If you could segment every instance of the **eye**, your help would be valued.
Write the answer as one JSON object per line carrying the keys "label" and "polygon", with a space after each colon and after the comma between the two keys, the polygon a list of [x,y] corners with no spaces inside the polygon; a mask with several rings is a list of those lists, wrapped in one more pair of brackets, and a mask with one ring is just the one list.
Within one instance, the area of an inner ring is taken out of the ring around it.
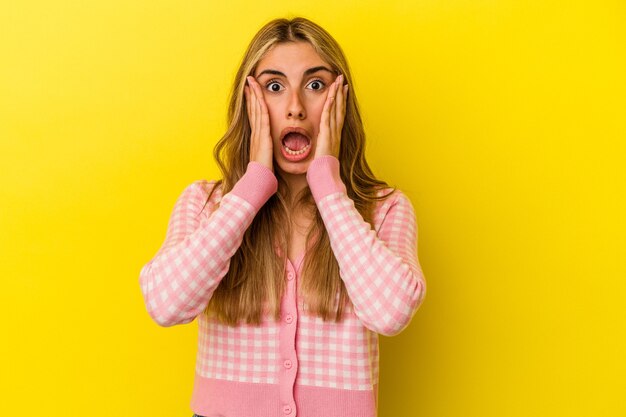
{"label": "eye", "polygon": [[272,92],[277,92],[281,91],[281,87],[283,87],[275,80],[270,80],[266,85],[266,89],[267,89]]}
{"label": "eye", "polygon": [[318,91],[324,88],[325,84],[322,80],[318,79],[315,79],[309,83],[309,86],[311,86],[313,90]]}

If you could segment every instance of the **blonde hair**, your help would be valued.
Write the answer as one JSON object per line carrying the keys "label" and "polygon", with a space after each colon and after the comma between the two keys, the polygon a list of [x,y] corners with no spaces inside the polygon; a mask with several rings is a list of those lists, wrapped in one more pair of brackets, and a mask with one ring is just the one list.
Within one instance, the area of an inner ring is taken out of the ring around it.
{"label": "blonde hair", "polygon": [[[374,203],[389,196],[393,191],[379,196],[378,191],[388,187],[387,182],[376,180],[365,159],[365,135],[348,63],[338,43],[321,27],[305,18],[298,17],[291,19],[275,19],[264,25],[253,38],[238,69],[230,96],[227,120],[227,131],[214,147],[214,156],[223,176],[210,191],[207,203],[218,186],[227,194],[244,174],[250,159],[250,147],[251,129],[246,110],[244,87],[247,75],[253,75],[259,62],[273,46],[288,42],[309,42],[323,60],[329,64],[336,73],[344,75],[344,83],[350,84],[340,145],[340,176],[346,187],[348,196],[354,201],[356,208],[366,221],[372,225],[372,212]],[[275,168],[279,190],[264,204],[245,233],[241,246],[231,259],[229,269],[216,289],[204,313],[212,316],[229,325],[236,325],[243,321],[249,324],[260,324],[264,311],[272,313],[275,320],[280,320],[280,300],[285,288],[284,270],[291,228],[290,214],[287,203],[293,200],[289,189]],[[308,186],[294,200],[315,218],[306,239],[308,249],[303,262],[301,292],[309,312],[326,320],[334,319],[340,321],[349,298],[323,222]],[[281,248],[280,257],[275,251],[275,244]]]}

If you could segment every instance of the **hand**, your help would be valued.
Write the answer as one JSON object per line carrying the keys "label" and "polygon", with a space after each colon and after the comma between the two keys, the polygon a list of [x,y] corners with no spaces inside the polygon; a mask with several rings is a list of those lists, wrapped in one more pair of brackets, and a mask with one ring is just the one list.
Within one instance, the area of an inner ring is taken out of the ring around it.
{"label": "hand", "polygon": [[348,85],[343,86],[343,74],[340,74],[329,88],[325,104],[322,113],[314,158],[324,155],[331,155],[338,158],[339,154],[341,135],[345,116],[346,100],[348,89]]}
{"label": "hand", "polygon": [[250,161],[255,161],[264,165],[273,171],[273,144],[270,132],[270,125],[268,108],[265,102],[261,87],[252,76],[247,76],[247,83],[244,87],[248,117],[251,127]]}

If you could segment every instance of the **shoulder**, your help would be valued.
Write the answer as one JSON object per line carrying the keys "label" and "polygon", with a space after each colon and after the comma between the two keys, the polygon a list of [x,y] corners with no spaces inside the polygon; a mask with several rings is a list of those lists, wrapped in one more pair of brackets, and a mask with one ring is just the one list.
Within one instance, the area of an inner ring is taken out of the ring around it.
{"label": "shoulder", "polygon": [[377,202],[376,207],[376,211],[387,211],[395,205],[402,205],[404,206],[409,205],[413,206],[411,202],[407,195],[401,190],[397,188],[389,187],[384,187],[376,190],[376,197],[385,197]]}
{"label": "shoulder", "polygon": [[199,179],[194,181],[185,187],[179,198],[179,203],[194,207],[199,212],[204,210],[207,214],[211,212],[218,206],[222,196],[222,189],[220,181],[216,180]]}
{"label": "shoulder", "polygon": [[218,180],[199,179],[199,180],[194,181],[186,187],[186,191],[188,191],[206,199],[210,194],[212,200],[218,196],[221,198],[221,193],[222,189],[221,184]]}
{"label": "shoulder", "polygon": [[394,217],[400,217],[404,218],[414,216],[414,209],[411,201],[406,194],[397,188],[387,187],[379,189],[376,194],[378,198],[385,196],[387,197],[376,202],[374,206],[373,218],[377,231],[393,209]]}

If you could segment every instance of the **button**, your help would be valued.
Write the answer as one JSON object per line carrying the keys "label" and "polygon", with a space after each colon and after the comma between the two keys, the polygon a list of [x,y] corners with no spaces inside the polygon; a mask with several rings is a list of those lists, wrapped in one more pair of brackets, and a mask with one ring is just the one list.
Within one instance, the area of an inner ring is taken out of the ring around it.
{"label": "button", "polygon": [[293,316],[290,314],[288,314],[285,318],[286,323],[291,324],[293,320]]}
{"label": "button", "polygon": [[292,367],[292,363],[291,360],[285,360],[284,362],[284,366],[286,369],[290,369]]}
{"label": "button", "polygon": [[293,272],[289,272],[288,275],[288,280],[293,280],[294,276]]}
{"label": "button", "polygon": [[288,415],[291,414],[292,410],[291,406],[289,405],[285,405],[283,408],[283,410],[284,414]]}

